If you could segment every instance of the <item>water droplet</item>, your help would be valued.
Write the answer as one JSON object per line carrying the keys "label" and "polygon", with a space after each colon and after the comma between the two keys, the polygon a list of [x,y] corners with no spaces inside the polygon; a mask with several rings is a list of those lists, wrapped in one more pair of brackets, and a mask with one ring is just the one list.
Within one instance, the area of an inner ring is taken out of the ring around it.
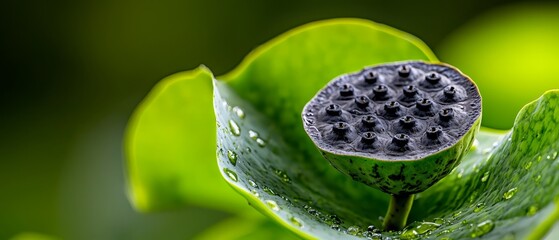
{"label": "water droplet", "polygon": [[461,169],[458,171],[457,178],[462,178],[464,170],[465,169]]}
{"label": "water droplet", "polygon": [[260,138],[257,138],[256,141],[258,145],[258,146],[263,147],[265,147],[266,144],[264,140]]}
{"label": "water droplet", "polygon": [[455,218],[462,214],[462,212],[460,211],[456,211],[458,212],[455,212],[452,216]]}
{"label": "water droplet", "polygon": [[508,191],[503,194],[503,199],[507,200],[513,197],[518,190],[515,186],[514,188],[509,189]]}
{"label": "water droplet", "polygon": [[230,150],[227,151],[227,156],[231,164],[235,166],[237,161],[238,155],[234,152]]}
{"label": "water droplet", "polygon": [[526,162],[524,165],[524,169],[528,170],[529,169],[531,168],[532,164],[532,162],[530,161]]}
{"label": "water droplet", "polygon": [[256,184],[257,183],[252,180],[248,180],[250,186],[254,188],[258,188],[258,185]]}
{"label": "water droplet", "polygon": [[285,171],[280,170],[276,169],[275,171],[274,169],[275,174],[279,177],[280,177],[281,180],[286,183],[289,183],[291,180]]}
{"label": "water droplet", "polygon": [[533,205],[529,207],[527,211],[527,215],[530,216],[531,216],[535,215],[538,211],[539,209],[537,205]]}
{"label": "water droplet", "polygon": [[357,226],[350,226],[349,228],[348,226],[347,233],[354,236],[360,235],[359,234],[361,233],[361,229]]}
{"label": "water droplet", "polygon": [[263,191],[269,194],[273,195],[277,195],[273,190],[266,186],[264,186],[263,189]]}
{"label": "water droplet", "polygon": [[242,119],[245,118],[245,114],[243,110],[237,106],[236,106],[232,108],[233,112],[235,112],[238,117]]}
{"label": "water droplet", "polygon": [[275,211],[279,211],[280,209],[278,205],[275,201],[271,200],[266,200],[265,202],[268,207]]}
{"label": "water droplet", "polygon": [[331,228],[334,230],[339,231],[340,229],[339,225],[335,224],[331,225]]}
{"label": "water droplet", "polygon": [[478,199],[478,195],[480,194],[476,191],[475,191],[470,195],[469,199],[469,203],[472,203]]}
{"label": "water droplet", "polygon": [[534,176],[533,178],[536,183],[539,183],[541,179],[542,176],[540,175],[536,175],[538,176]]}
{"label": "water droplet", "polygon": [[477,149],[479,145],[479,141],[476,139],[475,139],[470,149],[470,151],[473,151]]}
{"label": "water droplet", "polygon": [[231,120],[229,120],[229,125],[231,133],[236,136],[240,136],[241,132],[241,130],[237,123],[235,121]]}
{"label": "water droplet", "polygon": [[558,152],[556,151],[552,153],[551,156],[551,160],[553,160],[557,159],[558,155]]}
{"label": "water droplet", "polygon": [[481,182],[486,182],[488,180],[489,176],[489,172],[487,171],[486,173],[485,171],[481,179]]}
{"label": "water droplet", "polygon": [[250,153],[252,152],[252,149],[249,147],[247,147],[246,150],[249,154]]}
{"label": "water droplet", "polygon": [[295,217],[294,218],[293,216],[289,218],[290,222],[294,225],[298,227],[303,227],[303,222],[299,219]]}
{"label": "water droplet", "polygon": [[435,218],[434,217],[433,222],[440,225],[445,223],[445,220],[442,218]]}
{"label": "water droplet", "polygon": [[476,225],[474,229],[473,229],[471,233],[471,237],[474,238],[480,237],[492,231],[494,227],[494,225],[493,221],[489,220],[486,220]]}
{"label": "water droplet", "polygon": [[237,174],[233,171],[227,168],[225,168],[223,169],[227,176],[232,180],[236,182],[238,181]]}
{"label": "water droplet", "polygon": [[258,133],[252,130],[249,130],[249,137],[254,140],[256,140],[258,137],[259,136]]}
{"label": "water droplet", "polygon": [[433,230],[441,226],[440,225],[440,224],[432,222],[422,222],[421,224],[416,227],[416,229],[417,233],[422,234],[424,234]]}
{"label": "water droplet", "polygon": [[541,162],[542,158],[542,156],[538,156],[537,159],[538,162]]}
{"label": "water droplet", "polygon": [[373,240],[381,240],[382,238],[382,234],[378,233],[372,233],[367,236],[367,237]]}
{"label": "water droplet", "polygon": [[406,229],[408,230],[404,230],[400,235],[400,238],[403,239],[415,239],[417,238],[419,234],[418,233],[415,229]]}
{"label": "water droplet", "polygon": [[251,192],[254,196],[258,198],[260,196],[258,192],[254,189],[252,189]]}
{"label": "water droplet", "polygon": [[483,203],[480,203],[476,204],[476,205],[473,211],[474,212],[476,213],[481,211],[485,206],[485,204]]}

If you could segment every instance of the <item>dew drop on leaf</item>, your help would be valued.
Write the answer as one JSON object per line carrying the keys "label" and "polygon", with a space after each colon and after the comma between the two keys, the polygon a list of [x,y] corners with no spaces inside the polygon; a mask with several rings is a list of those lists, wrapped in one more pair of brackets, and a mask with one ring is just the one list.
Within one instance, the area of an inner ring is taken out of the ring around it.
{"label": "dew drop on leaf", "polygon": [[556,151],[552,153],[551,156],[551,160],[553,160],[557,159],[558,155],[558,152]]}
{"label": "dew drop on leaf", "polygon": [[417,233],[422,234],[424,234],[433,230],[441,226],[440,225],[440,224],[432,222],[422,222],[421,224],[416,227],[416,229]]}
{"label": "dew drop on leaf", "polygon": [[289,183],[291,180],[285,171],[280,170],[276,169],[275,171],[274,169],[275,174],[279,177],[280,177],[281,180],[286,183]]}
{"label": "dew drop on leaf", "polygon": [[529,170],[531,168],[532,164],[532,162],[530,161],[526,162],[524,165],[524,169]]}
{"label": "dew drop on leaf", "polygon": [[246,118],[245,117],[245,114],[243,110],[240,108],[236,106],[237,107],[233,107],[233,112],[235,112],[238,117],[242,119]]}
{"label": "dew drop on leaf", "polygon": [[485,206],[485,204],[483,203],[478,203],[474,208],[473,212],[477,213],[481,211]]}
{"label": "dew drop on leaf", "polygon": [[236,136],[240,136],[241,132],[241,130],[237,123],[235,121],[231,120],[229,120],[229,125],[231,133]]}
{"label": "dew drop on leaf", "polygon": [[515,186],[514,188],[509,189],[508,191],[503,194],[503,199],[507,200],[513,197],[518,190]]}
{"label": "dew drop on leaf", "polygon": [[238,180],[237,174],[233,171],[227,168],[224,168],[224,171],[229,178],[234,181],[237,182]]}
{"label": "dew drop on leaf", "polygon": [[254,140],[256,140],[258,137],[259,136],[258,133],[252,130],[249,130],[249,137]]}
{"label": "dew drop on leaf", "polygon": [[416,230],[412,228],[413,229],[408,229],[403,231],[400,235],[400,238],[403,239],[409,240],[413,239],[417,239],[418,235],[419,235],[417,231]]}
{"label": "dew drop on leaf", "polygon": [[227,151],[227,156],[229,160],[232,165],[236,166],[237,161],[238,157],[238,155],[234,152],[230,150]]}
{"label": "dew drop on leaf", "polygon": [[295,217],[294,218],[293,216],[289,218],[290,222],[294,225],[298,227],[303,227],[303,222],[299,219]]}
{"label": "dew drop on leaf", "polygon": [[348,226],[347,233],[354,236],[360,235],[359,234],[361,233],[361,229],[357,226],[350,226],[349,228]]}
{"label": "dew drop on leaf", "polygon": [[258,188],[258,185],[252,180],[248,180],[249,185],[254,188]]}
{"label": "dew drop on leaf", "polygon": [[264,186],[263,189],[263,191],[269,194],[273,195],[277,195],[273,190],[266,186]]}
{"label": "dew drop on leaf", "polygon": [[445,223],[445,220],[441,218],[436,218],[432,220],[434,221],[433,222],[440,225]]}
{"label": "dew drop on leaf", "polygon": [[474,229],[473,229],[471,233],[471,237],[474,238],[480,237],[492,231],[495,225],[492,220],[486,220],[476,225]]}
{"label": "dew drop on leaf", "polygon": [[487,179],[489,179],[489,172],[484,172],[482,177],[481,178],[481,182],[487,182]]}
{"label": "dew drop on leaf", "polygon": [[280,209],[278,205],[275,201],[271,200],[266,200],[265,202],[267,206],[271,209],[275,211],[279,211]]}
{"label": "dew drop on leaf", "polygon": [[453,214],[454,219],[455,218],[462,214],[462,212],[460,211],[456,212]]}
{"label": "dew drop on leaf", "polygon": [[263,147],[267,146],[266,145],[265,141],[263,139],[259,138],[257,138],[256,141],[258,145],[258,146]]}
{"label": "dew drop on leaf", "polygon": [[541,175],[536,175],[538,176],[534,176],[533,178],[536,183],[539,183],[541,179]]}
{"label": "dew drop on leaf", "polygon": [[254,196],[258,198],[260,195],[255,189],[252,189],[251,192]]}
{"label": "dew drop on leaf", "polygon": [[462,178],[464,170],[462,169],[461,169],[458,171],[457,178]]}

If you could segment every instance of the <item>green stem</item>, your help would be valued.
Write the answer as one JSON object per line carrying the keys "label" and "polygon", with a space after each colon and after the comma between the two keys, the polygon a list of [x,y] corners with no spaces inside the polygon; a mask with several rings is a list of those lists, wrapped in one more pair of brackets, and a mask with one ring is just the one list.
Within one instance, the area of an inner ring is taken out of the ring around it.
{"label": "green stem", "polygon": [[403,229],[406,225],[407,219],[413,203],[414,198],[414,194],[407,195],[403,194],[401,195],[391,195],[391,199],[390,201],[388,210],[384,219],[383,227],[385,231],[394,230],[399,230]]}

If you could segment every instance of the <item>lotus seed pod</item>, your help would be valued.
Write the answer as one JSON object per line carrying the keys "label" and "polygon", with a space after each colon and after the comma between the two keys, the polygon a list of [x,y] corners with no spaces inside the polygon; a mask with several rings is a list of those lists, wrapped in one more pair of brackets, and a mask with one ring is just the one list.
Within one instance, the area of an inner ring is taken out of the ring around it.
{"label": "lotus seed pod", "polygon": [[449,173],[459,164],[460,160],[470,148],[481,121],[481,98],[477,87],[469,78],[453,67],[445,64],[410,61],[384,64],[366,68],[359,72],[343,75],[334,79],[308,102],[303,111],[304,127],[307,133],[326,159],[337,169],[355,180],[394,195],[412,194],[424,191]]}

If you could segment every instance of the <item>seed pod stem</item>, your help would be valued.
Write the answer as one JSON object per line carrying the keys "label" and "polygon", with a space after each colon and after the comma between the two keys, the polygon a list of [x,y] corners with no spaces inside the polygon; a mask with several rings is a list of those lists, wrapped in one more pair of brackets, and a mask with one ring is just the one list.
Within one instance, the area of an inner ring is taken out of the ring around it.
{"label": "seed pod stem", "polygon": [[385,216],[383,224],[384,231],[390,231],[395,230],[395,231],[403,229],[406,225],[407,219],[413,204],[415,194],[401,194],[397,195],[393,194],[390,200],[389,207]]}

